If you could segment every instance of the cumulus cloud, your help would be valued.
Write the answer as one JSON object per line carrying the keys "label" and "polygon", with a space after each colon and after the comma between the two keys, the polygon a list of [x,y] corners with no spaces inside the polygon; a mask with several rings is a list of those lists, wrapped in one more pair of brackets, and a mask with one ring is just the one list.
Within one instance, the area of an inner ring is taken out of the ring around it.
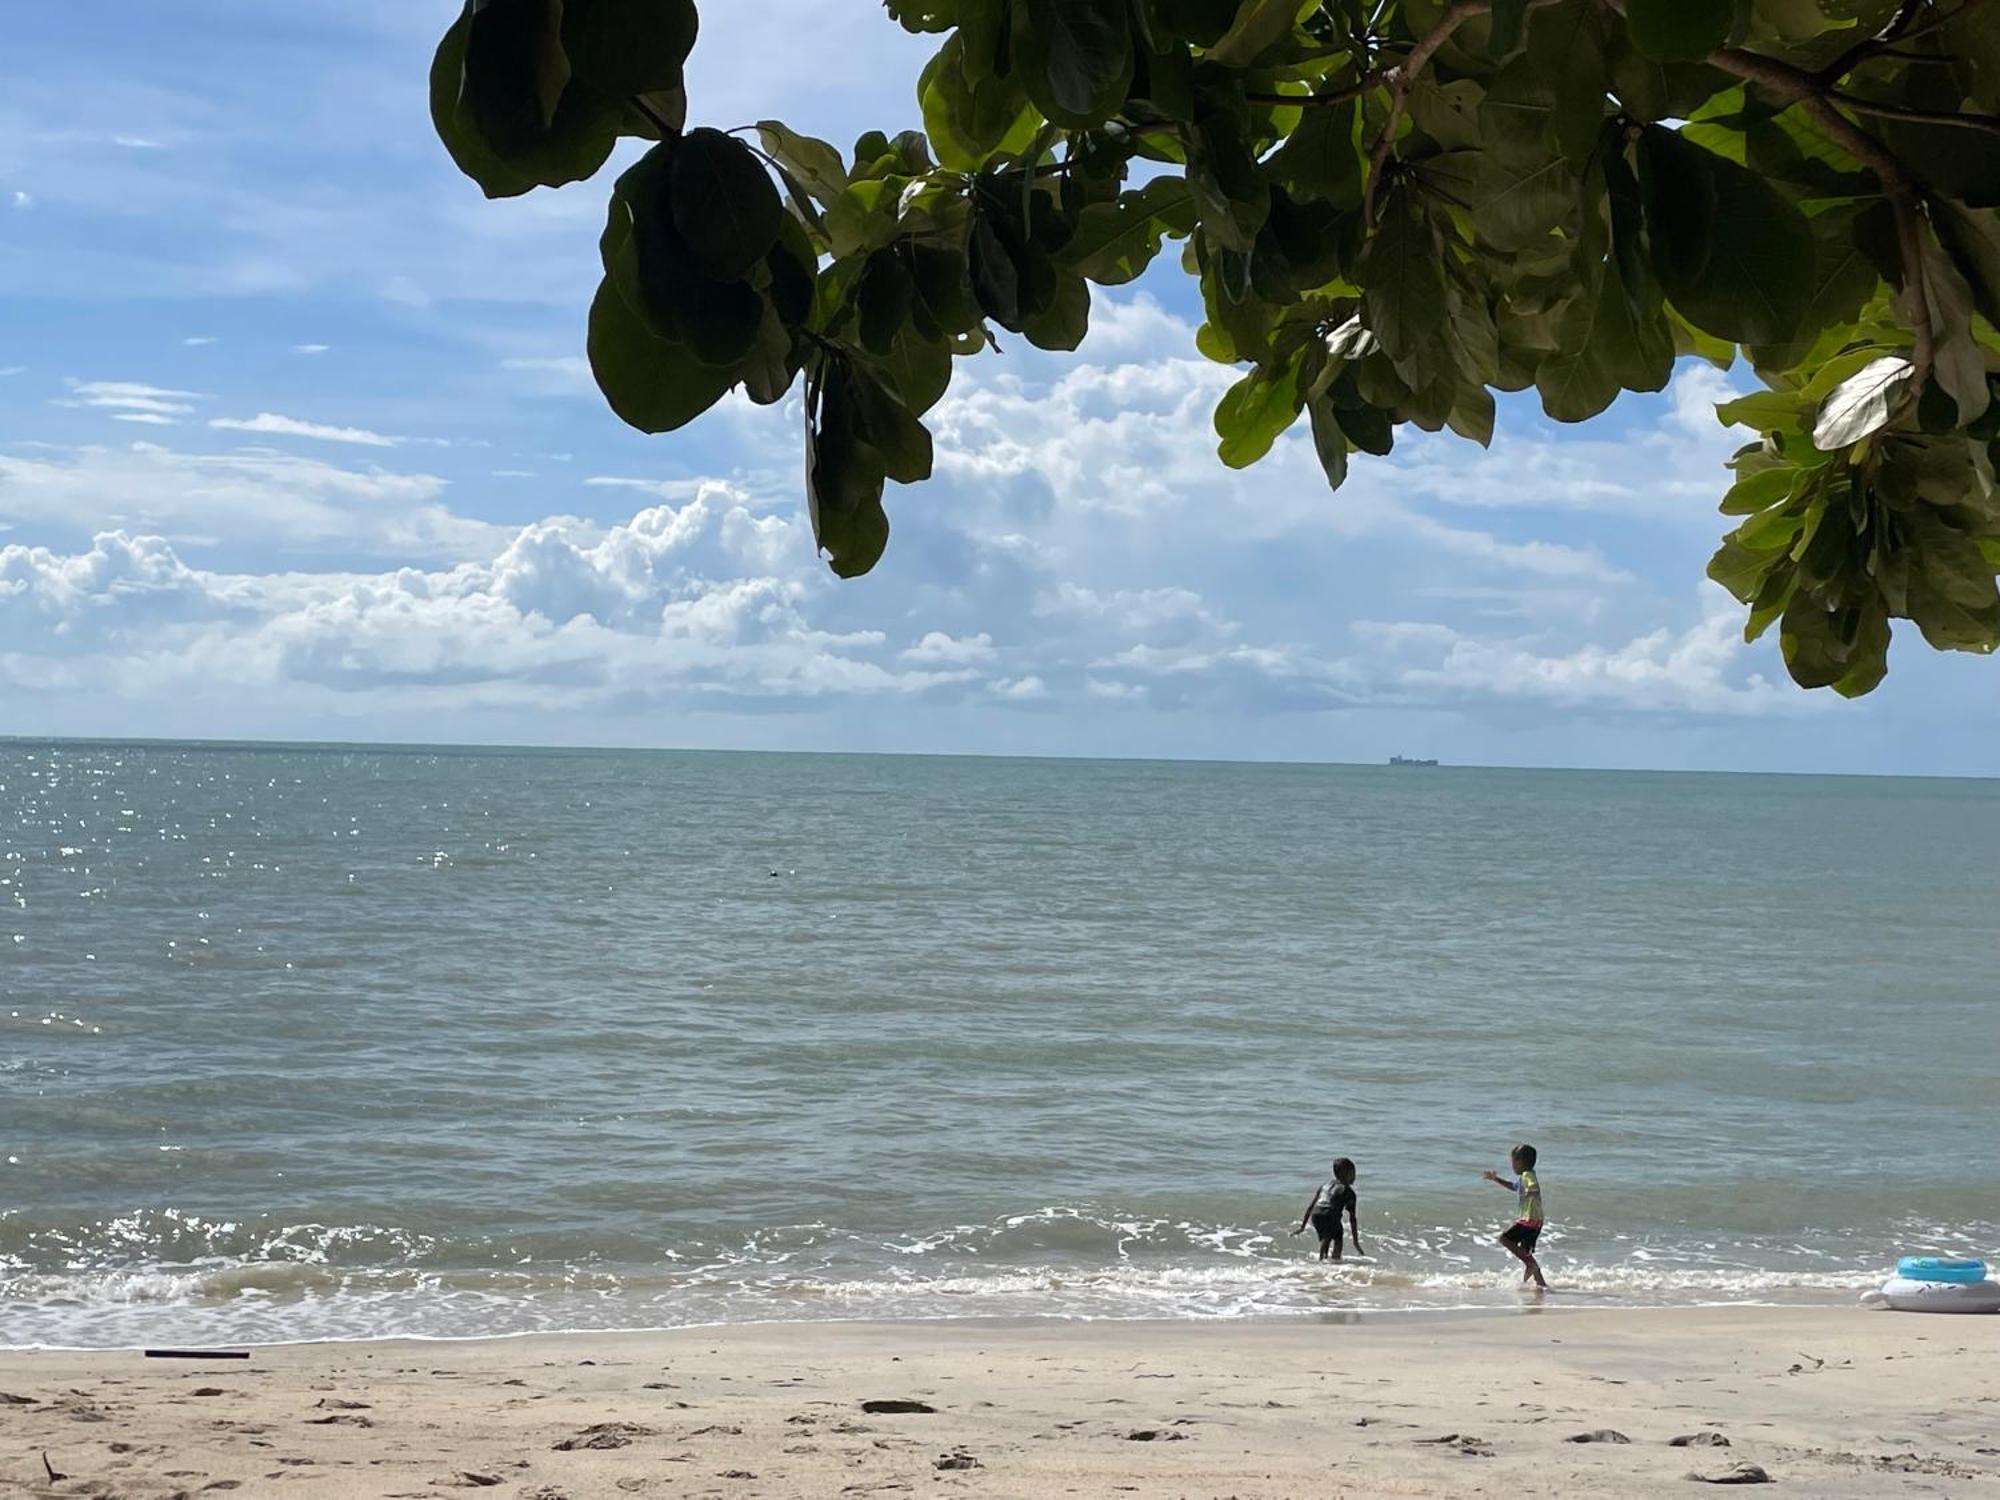
{"label": "cumulus cloud", "polygon": [[400,445],[404,439],[357,428],[322,424],[264,411],[251,418],[215,418],[208,423],[211,428],[260,434],[295,437],[369,447],[392,447]]}

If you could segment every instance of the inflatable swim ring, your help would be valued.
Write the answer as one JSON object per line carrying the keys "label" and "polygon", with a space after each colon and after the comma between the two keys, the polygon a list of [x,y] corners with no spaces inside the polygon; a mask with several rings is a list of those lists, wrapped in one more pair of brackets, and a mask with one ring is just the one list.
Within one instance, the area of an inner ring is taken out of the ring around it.
{"label": "inflatable swim ring", "polygon": [[1899,1278],[1912,1281],[1960,1284],[1976,1284],[1985,1280],[1987,1275],[1986,1263],[1977,1259],[1947,1259],[1936,1257],[1905,1256],[1899,1260],[1896,1273]]}

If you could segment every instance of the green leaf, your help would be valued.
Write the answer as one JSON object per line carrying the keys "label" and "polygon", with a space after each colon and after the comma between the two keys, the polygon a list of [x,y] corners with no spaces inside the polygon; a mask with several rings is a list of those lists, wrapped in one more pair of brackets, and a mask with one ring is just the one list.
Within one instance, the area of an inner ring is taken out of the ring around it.
{"label": "green leaf", "polygon": [[1214,426],[1221,439],[1218,451],[1223,462],[1233,468],[1244,468],[1264,457],[1281,434],[1295,422],[1305,403],[1302,379],[1304,361],[1302,348],[1274,367],[1259,366],[1240,379],[1223,395],[1214,414]]}
{"label": "green leaf", "polygon": [[1337,491],[1345,481],[1348,471],[1348,444],[1338,420],[1338,414],[1330,396],[1323,393],[1309,400],[1308,411],[1315,451],[1330,487]]}
{"label": "green leaf", "polygon": [[764,151],[778,162],[822,205],[830,206],[849,185],[849,179],[838,150],[828,142],[796,132],[778,121],[764,120],[756,126]]}
{"label": "green leaf", "polygon": [[1228,67],[1245,67],[1291,36],[1302,8],[1299,0],[1240,0],[1233,23],[1206,51],[1207,60]]}
{"label": "green leaf", "polygon": [[468,7],[463,56],[461,107],[467,110],[483,138],[503,157],[523,157],[541,147],[552,127],[571,77],[571,65],[561,43],[561,0],[484,0]]}
{"label": "green leaf", "polygon": [[670,193],[674,223],[690,253],[717,281],[737,281],[768,254],[778,240],[785,216],[781,198],[764,168],[747,146],[721,131],[704,127],[685,133],[673,155]]}
{"label": "green leaf", "polygon": [[1015,0],[1013,45],[1028,95],[1049,119],[1073,127],[1100,123],[1122,104],[1133,78],[1135,61],[1128,0]]}
{"label": "green leaf", "polygon": [[1346,208],[1361,204],[1365,157],[1357,138],[1358,107],[1351,103],[1311,108],[1269,163],[1271,178],[1299,200],[1318,200]]}
{"label": "green leaf", "polygon": [[955,171],[972,172],[984,169],[996,156],[1019,154],[1032,142],[1038,120],[1016,75],[987,76],[975,83],[968,77],[963,37],[955,33],[927,66],[918,82],[925,127],[942,165]]}
{"label": "green leaf", "polygon": [[1813,243],[1810,228],[1800,211],[1749,170],[1685,141],[1676,132],[1648,126],[1641,140],[1640,163],[1655,270],[1672,304],[1697,328],[1737,343],[1779,343],[1793,336],[1812,292]]}
{"label": "green leaf", "polygon": [[1061,275],[1056,278],[1054,295],[1043,308],[1024,320],[1022,332],[1035,347],[1048,351],[1068,352],[1079,348],[1087,334],[1091,301],[1088,283],[1081,276]]}
{"label": "green leaf", "polygon": [[694,0],[566,0],[561,9],[562,44],[575,75],[601,94],[622,97],[677,90],[682,86],[682,68],[697,39],[698,19]]}
{"label": "green leaf", "polygon": [[1561,0],[1557,5],[1535,12],[1528,26],[1528,60],[1554,95],[1547,127],[1555,145],[1571,162],[1581,166],[1595,151],[1606,114],[1611,76],[1598,0]]}
{"label": "green leaf", "polygon": [[809,376],[805,446],[809,511],[817,544],[838,577],[851,578],[865,574],[880,560],[888,541],[889,523],[881,501],[886,475],[877,452],[859,437],[852,383],[843,362],[835,360],[818,383]]}
{"label": "green leaf", "polygon": [[932,435],[884,384],[865,371],[851,366],[842,366],[851,402],[855,435],[878,454],[886,477],[904,485],[929,479],[934,465]]}
{"label": "green leaf", "polygon": [[1528,8],[1528,0],[1492,0],[1489,10],[1489,23],[1488,56],[1502,59],[1519,45]]}
{"label": "green leaf", "polygon": [[1552,156],[1536,164],[1496,153],[1480,153],[1471,208],[1474,228],[1482,242],[1504,252],[1525,250],[1544,242],[1577,212],[1581,187],[1567,160]]}
{"label": "green leaf", "polygon": [[1821,405],[1812,430],[1813,446],[1824,452],[1839,451],[1884,428],[1903,405],[1912,368],[1909,359],[1899,356],[1877,357],[1836,386]]}
{"label": "green leaf", "polygon": [[1747,515],[1762,511],[1790,497],[1797,480],[1799,471],[1789,467],[1779,467],[1764,470],[1741,479],[1726,493],[1719,508],[1724,515]]}
{"label": "green leaf", "polygon": [[[519,196],[538,186],[558,186],[590,177],[606,162],[615,144],[619,112],[598,97],[566,88],[545,128],[522,131],[523,141],[496,142],[483,128],[470,101],[466,73],[466,47],[471,24],[469,11],[447,30],[434,57],[430,78],[430,104],[434,127],[459,170],[478,184],[488,198]],[[531,101],[540,86],[532,75],[526,81]],[[538,101],[524,119],[540,119]]]}
{"label": "green leaf", "polygon": [[1347,439],[1360,451],[1375,456],[1387,456],[1394,448],[1394,425],[1389,411],[1371,404],[1343,405],[1336,402],[1334,410],[1335,420]]}
{"label": "green leaf", "polygon": [[1579,422],[1594,416],[1608,407],[1623,388],[1662,390],[1672,372],[1671,354],[1650,369],[1640,349],[1630,304],[1613,269],[1602,267],[1594,287],[1568,304],[1557,326],[1558,353],[1547,360],[1537,372],[1536,383],[1548,416],[1560,422]]}
{"label": "green leaf", "polygon": [[627,305],[608,278],[600,285],[589,314],[588,355],[595,379],[614,412],[628,424],[646,433],[674,431],[714,405],[735,381],[731,372],[700,363],[686,347],[655,338]]}
{"label": "green leaf", "polygon": [[1935,200],[1929,204],[1932,225],[1941,244],[1968,287],[1974,304],[1990,324],[2000,329],[2000,214],[1965,210],[1946,200]]}
{"label": "green leaf", "polygon": [[1952,397],[1961,426],[1979,421],[1989,405],[1986,360],[1972,334],[1973,298],[1967,283],[1935,241],[1925,238],[1921,253],[1923,292],[1928,302],[1936,336],[1933,371],[1934,380]]}
{"label": "green leaf", "polygon": [[987,215],[982,213],[973,220],[968,247],[970,280],[975,294],[983,311],[1004,327],[1018,331],[1021,315],[1019,271],[1011,254]]}
{"label": "green leaf", "polygon": [[1135,191],[1125,192],[1114,202],[1094,204],[1081,211],[1075,232],[1063,250],[1062,259],[1067,266],[1101,285],[1122,285],[1138,277],[1154,259],[1167,235],[1183,236],[1193,230],[1198,215],[1190,189],[1183,179],[1163,175]]}
{"label": "green leaf", "polygon": [[1406,382],[1417,388],[1427,383],[1437,363],[1437,317],[1445,299],[1437,234],[1419,207],[1404,194],[1393,194],[1385,205],[1381,222],[1362,254],[1356,275],[1362,286],[1363,319]]}
{"label": "green leaf", "polygon": [[1730,0],[1626,0],[1627,28],[1634,46],[1644,55],[1661,62],[1697,62],[1726,43],[1735,10]]}

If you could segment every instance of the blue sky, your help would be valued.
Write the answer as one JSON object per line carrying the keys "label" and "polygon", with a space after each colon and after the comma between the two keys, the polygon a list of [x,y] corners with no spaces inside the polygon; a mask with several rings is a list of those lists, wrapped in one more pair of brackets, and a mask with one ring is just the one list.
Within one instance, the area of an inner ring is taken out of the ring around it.
{"label": "blue sky", "polygon": [[[681,435],[649,439],[621,427],[592,390],[580,356],[607,179],[492,205],[454,171],[429,130],[423,89],[430,51],[456,6],[424,0],[188,0],[172,5],[22,7],[0,63],[0,733],[571,743],[1373,760],[1398,752],[1485,763],[1992,774],[2000,709],[1992,663],[1933,655],[1900,630],[1887,686],[1856,705],[1787,685],[1773,640],[1743,647],[1736,607],[1703,579],[1731,437],[1711,417],[1729,378],[1699,367],[1583,429],[1556,429],[1529,403],[1506,401],[1493,449],[1418,434],[1329,494],[1298,437],[1245,475],[1217,463],[1207,414],[1231,375],[1193,353],[1195,302],[1172,268],[1096,302],[1093,337],[1074,358],[1008,347],[968,365],[937,414],[938,479],[889,496],[896,536],[874,576],[840,585],[814,560],[800,495],[798,410],[730,402]],[[912,84],[927,50],[864,0],[708,4],[691,79],[692,119],[729,127],[771,115],[835,140],[915,124]]]}

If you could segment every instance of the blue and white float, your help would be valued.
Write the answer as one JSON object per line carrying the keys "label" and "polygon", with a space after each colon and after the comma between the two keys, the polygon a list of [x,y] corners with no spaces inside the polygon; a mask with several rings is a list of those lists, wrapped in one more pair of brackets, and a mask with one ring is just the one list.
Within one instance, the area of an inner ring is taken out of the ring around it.
{"label": "blue and white float", "polygon": [[1905,1311],[1956,1313],[2000,1313],[2000,1282],[1989,1278],[1986,1264],[1981,1260],[1910,1256],[1898,1261],[1897,1272],[1877,1291],[1863,1295],[1863,1304]]}

